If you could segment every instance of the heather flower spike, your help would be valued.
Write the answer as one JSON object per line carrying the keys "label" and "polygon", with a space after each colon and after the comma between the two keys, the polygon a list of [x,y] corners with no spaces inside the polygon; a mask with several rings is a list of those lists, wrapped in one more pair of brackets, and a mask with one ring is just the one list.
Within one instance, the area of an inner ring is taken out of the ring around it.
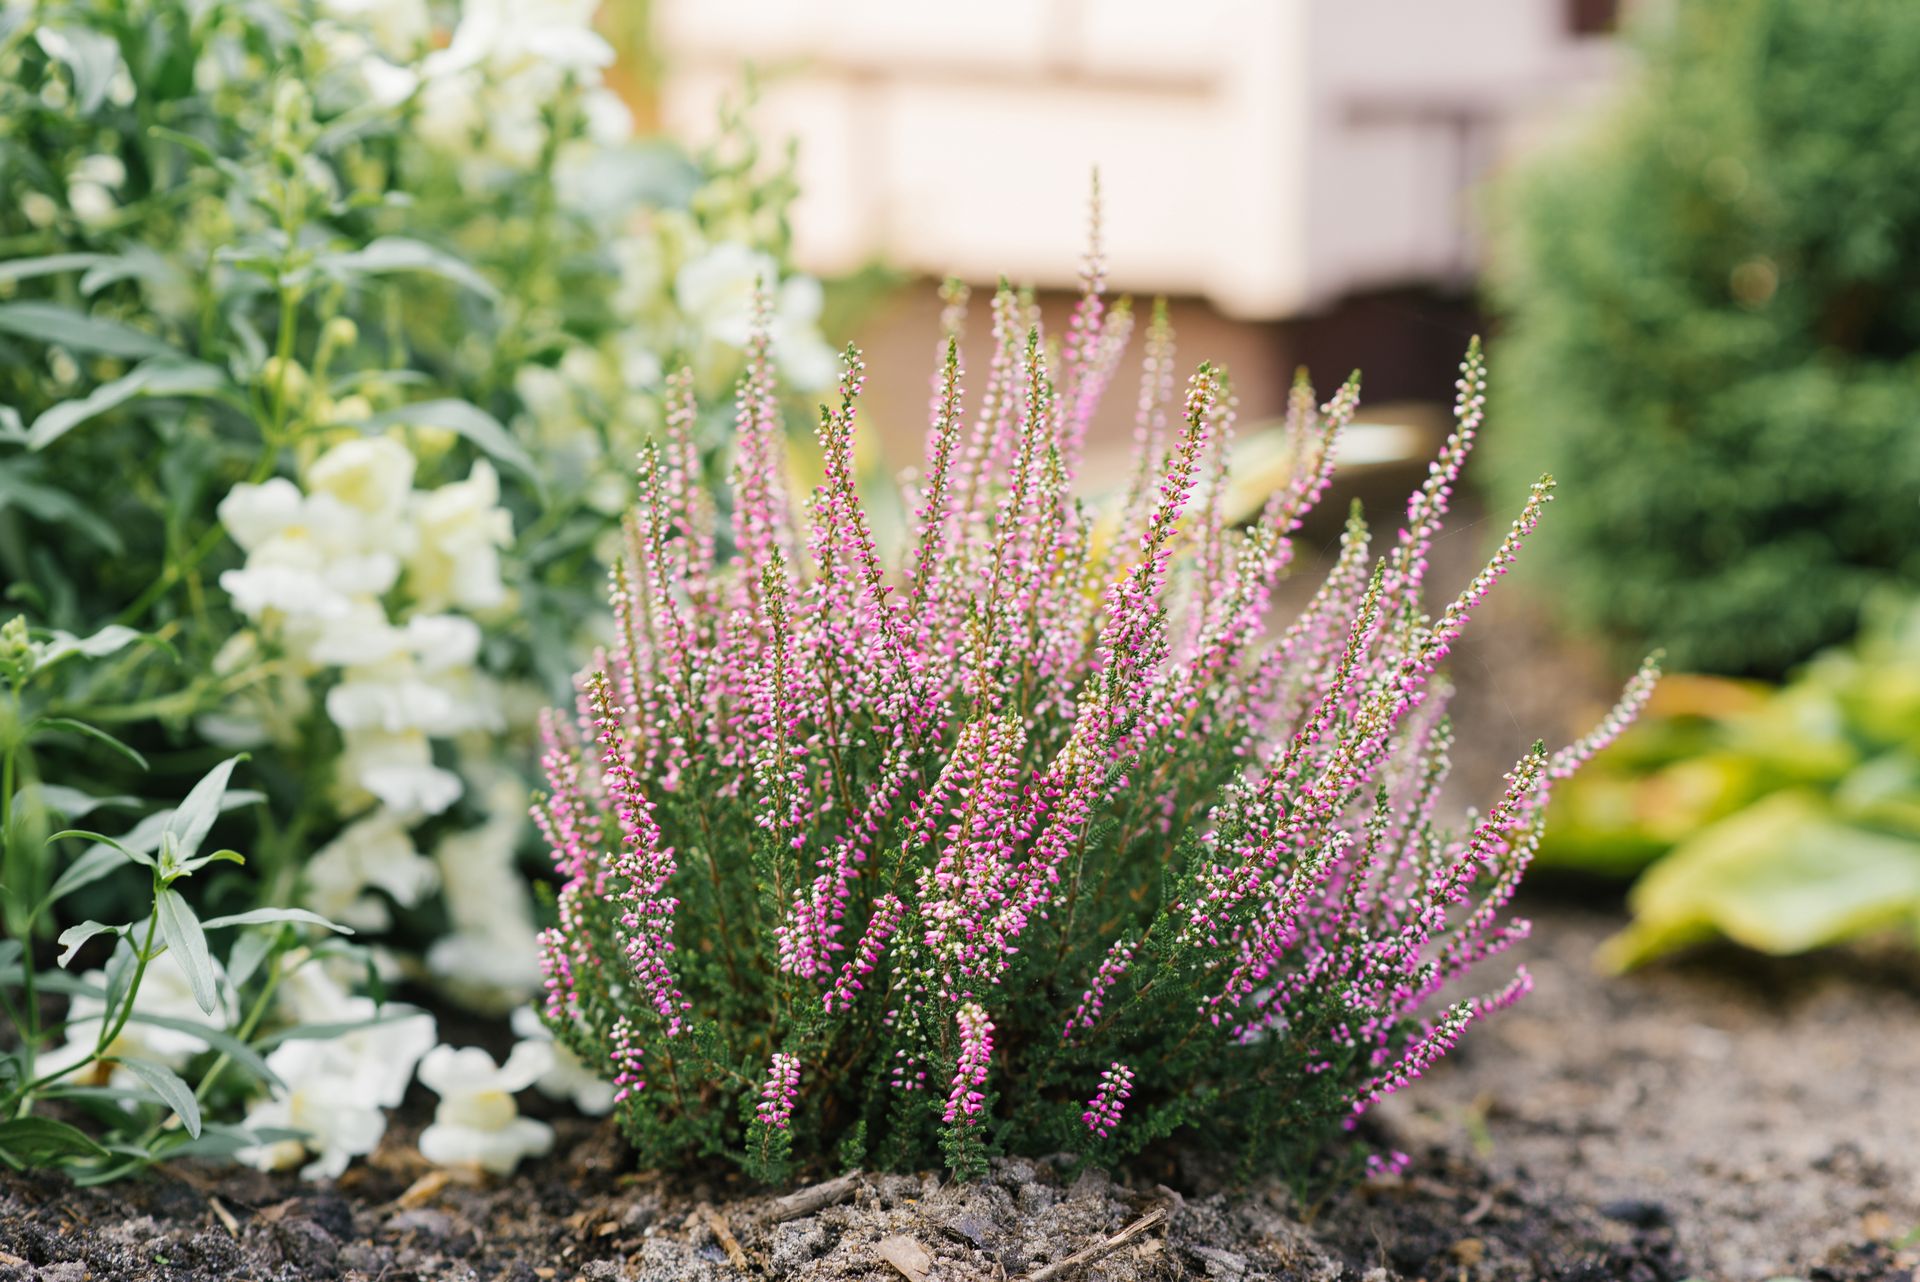
{"label": "heather flower spike", "polygon": [[1047,341],[1031,298],[1003,285],[990,301],[991,355],[977,379],[960,358],[968,293],[950,286],[930,402],[925,464],[908,489],[900,546],[882,546],[854,473],[864,361],[853,349],[816,430],[821,480],[809,495],[791,494],[763,297],[739,393],[732,496],[714,505],[700,485],[686,378],[671,379],[666,438],[643,454],[625,558],[613,576],[614,640],[580,679],[577,709],[545,723],[547,791],[535,808],[559,881],[556,923],[544,936],[545,1018],[558,1042],[614,1082],[624,1131],[655,1164],[725,1152],[766,1180],[833,1161],[978,1171],[992,1151],[1082,1149],[1113,1159],[1185,1129],[1259,1166],[1303,1175],[1331,1160],[1371,1104],[1417,1079],[1478,1020],[1524,995],[1525,972],[1460,992],[1456,987],[1527,932],[1506,910],[1537,844],[1548,791],[1631,721],[1653,685],[1651,664],[1588,739],[1523,757],[1488,812],[1455,829],[1437,815],[1450,738],[1441,661],[1543,514],[1552,486],[1543,479],[1481,574],[1432,607],[1429,556],[1484,415],[1486,371],[1477,342],[1462,362],[1453,431],[1393,535],[1380,539],[1356,510],[1323,586],[1295,620],[1271,627],[1271,594],[1305,512],[1327,491],[1339,436],[1360,403],[1357,377],[1323,401],[1300,379],[1282,427],[1297,468],[1245,527],[1229,526],[1222,501],[1235,404],[1223,371],[1202,363],[1181,385],[1164,305],[1145,324],[1129,480],[1108,502],[1073,487],[1087,424],[1131,347],[1133,309],[1106,301],[1097,230],[1078,305],[1060,342]]}

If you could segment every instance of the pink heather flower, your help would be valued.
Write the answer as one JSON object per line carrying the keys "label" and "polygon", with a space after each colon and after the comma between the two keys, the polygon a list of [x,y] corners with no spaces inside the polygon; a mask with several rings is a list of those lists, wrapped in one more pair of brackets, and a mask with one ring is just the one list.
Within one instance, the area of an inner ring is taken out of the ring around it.
{"label": "pink heather flower", "polygon": [[1366,1163],[1366,1177],[1373,1179],[1402,1175],[1411,1165],[1411,1158],[1409,1154],[1399,1151],[1393,1151],[1388,1154],[1373,1153],[1368,1155]]}
{"label": "pink heather flower", "polygon": [[574,710],[541,725],[547,791],[533,810],[558,882],[554,926],[541,936],[546,1018],[596,1049],[635,1133],[691,1150],[734,1144],[742,1099],[783,1162],[801,1066],[794,1054],[774,1053],[763,1084],[738,1076],[772,1037],[803,1039],[823,1133],[861,1118],[903,1163],[933,1156],[924,1136],[894,1129],[951,1063],[942,1142],[955,1166],[973,1170],[989,1138],[1027,1144],[1071,1128],[1074,1101],[1050,1092],[1002,1092],[984,1127],[996,1031],[1011,1081],[1100,1079],[1081,1115],[1089,1145],[1144,1142],[1121,1117],[1202,1085],[1240,1109],[1255,1089],[1280,1097],[1245,1117],[1288,1119],[1255,1143],[1305,1143],[1417,1079],[1477,1020],[1522,997],[1527,975],[1447,1006],[1455,983],[1526,935],[1510,904],[1538,844],[1551,787],[1608,744],[1644,705],[1655,675],[1645,668],[1593,734],[1554,753],[1540,745],[1515,764],[1495,805],[1454,830],[1437,818],[1451,744],[1443,661],[1552,499],[1543,478],[1482,570],[1450,597],[1435,594],[1429,560],[1485,414],[1485,369],[1476,344],[1460,367],[1453,430],[1395,530],[1350,518],[1328,578],[1291,624],[1267,627],[1303,516],[1328,489],[1339,440],[1360,404],[1357,378],[1323,401],[1301,380],[1279,428],[1296,468],[1243,527],[1227,509],[1235,399],[1223,371],[1202,364],[1181,389],[1165,306],[1146,319],[1131,471],[1113,509],[1096,513],[1075,494],[1086,431],[1134,333],[1131,305],[1107,300],[1097,239],[1065,331],[1050,342],[1031,295],[998,290],[984,377],[967,387],[955,290],[928,409],[926,466],[904,495],[900,544],[884,547],[854,460],[863,359],[849,349],[837,394],[817,416],[818,482],[794,494],[761,297],[736,404],[731,494],[709,496],[691,376],[669,379],[663,436],[642,452],[622,560],[610,576],[613,632],[578,685]]}
{"label": "pink heather flower", "polygon": [[757,1120],[767,1127],[784,1130],[788,1126],[797,1096],[800,1073],[800,1063],[797,1056],[777,1051],[772,1057],[767,1077],[760,1090],[760,1099],[755,1110]]}
{"label": "pink heather flower", "polygon": [[1076,1030],[1091,1029],[1101,1014],[1107,993],[1124,974],[1133,957],[1136,943],[1129,939],[1120,939],[1112,946],[1062,1031],[1062,1040],[1069,1040]]}
{"label": "pink heather flower", "polygon": [[960,1007],[956,1015],[960,1045],[959,1054],[951,1089],[942,1119],[950,1124],[972,1125],[984,1108],[985,1098],[981,1090],[987,1079],[992,1053],[992,1036],[994,1029],[985,1012],[977,1003],[968,1002]]}
{"label": "pink heather flower", "polygon": [[1128,1065],[1115,1061],[1102,1074],[1098,1089],[1081,1118],[1089,1131],[1103,1141],[1118,1127],[1125,1102],[1131,1093],[1134,1072]]}

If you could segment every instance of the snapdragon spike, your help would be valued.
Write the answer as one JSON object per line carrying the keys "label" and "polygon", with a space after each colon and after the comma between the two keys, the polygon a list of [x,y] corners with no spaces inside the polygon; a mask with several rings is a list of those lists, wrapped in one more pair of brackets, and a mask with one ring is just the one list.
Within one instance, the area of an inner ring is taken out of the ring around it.
{"label": "snapdragon spike", "polygon": [[548,1019],[561,1039],[618,1084],[624,1130],[656,1165],[726,1152],[766,1179],[831,1160],[978,1171],[992,1145],[1119,1156],[1192,1126],[1269,1168],[1327,1153],[1372,1103],[1416,1080],[1470,1028],[1525,993],[1525,974],[1460,995],[1454,990],[1527,932],[1507,908],[1533,854],[1549,790],[1620,731],[1652,688],[1650,667],[1593,735],[1557,752],[1530,751],[1487,813],[1451,828],[1438,815],[1450,735],[1442,660],[1546,511],[1551,483],[1538,486],[1482,573],[1434,606],[1429,557],[1483,418],[1486,372],[1476,344],[1461,365],[1454,430],[1394,534],[1377,540],[1356,510],[1324,586],[1292,622],[1271,626],[1271,596],[1305,512],[1327,491],[1340,436],[1360,402],[1357,378],[1323,401],[1299,381],[1282,428],[1296,471],[1241,525],[1224,502],[1235,405],[1223,371],[1201,364],[1178,393],[1173,332],[1160,305],[1145,328],[1133,469],[1111,498],[1074,491],[1087,425],[1132,339],[1132,306],[1107,300],[1097,247],[1066,335],[1049,343],[1030,297],[1003,286],[991,302],[992,355],[975,390],[959,357],[966,291],[952,288],[930,406],[926,463],[899,508],[909,519],[896,547],[869,514],[855,468],[864,364],[855,351],[816,432],[818,486],[791,494],[763,302],[738,405],[733,494],[712,502],[701,485],[683,381],[672,380],[665,440],[643,453],[625,557],[613,575],[614,639],[582,677],[576,712],[545,723],[547,790],[535,808],[559,884],[554,925],[543,938]]}

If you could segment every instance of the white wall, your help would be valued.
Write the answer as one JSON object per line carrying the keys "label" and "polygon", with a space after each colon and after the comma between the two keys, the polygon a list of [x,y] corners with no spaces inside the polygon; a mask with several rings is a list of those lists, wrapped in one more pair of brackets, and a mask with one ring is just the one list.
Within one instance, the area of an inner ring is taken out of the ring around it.
{"label": "white wall", "polygon": [[762,73],[761,131],[800,139],[802,197],[794,212],[798,255],[806,267],[831,274],[876,258],[928,273],[1068,285],[1077,267],[1089,170],[1101,171],[1111,278],[1119,289],[1204,295],[1230,314],[1272,318],[1306,311],[1357,287],[1451,278],[1472,262],[1463,186],[1503,151],[1521,124],[1551,112],[1572,89],[1607,75],[1605,52],[1562,35],[1558,0],[1180,0],[976,0],[941,6],[898,0],[655,0],[657,31],[669,73],[662,100],[669,127],[690,138],[711,130],[716,98],[737,88],[740,63],[751,60]]}

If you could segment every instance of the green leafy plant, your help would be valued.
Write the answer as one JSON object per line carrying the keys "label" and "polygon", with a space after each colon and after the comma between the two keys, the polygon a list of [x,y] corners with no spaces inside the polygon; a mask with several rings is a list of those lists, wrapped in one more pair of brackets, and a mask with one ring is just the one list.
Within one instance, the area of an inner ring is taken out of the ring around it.
{"label": "green leafy plant", "polygon": [[817,333],[820,287],[785,264],[790,169],[763,154],[736,116],[701,155],[637,137],[601,75],[608,51],[582,5],[544,16],[568,35],[528,50],[490,4],[279,5],[268,20],[244,4],[51,0],[0,15],[0,518],[0,582],[37,625],[80,633],[132,627],[172,647],[176,665],[115,666],[95,678],[96,720],[153,763],[139,776],[47,743],[52,774],[180,797],[212,756],[246,749],[265,803],[239,817],[260,903],[297,903],[388,937],[475,1000],[515,1001],[536,983],[534,906],[518,866],[536,709],[566,686],[565,654],[599,626],[598,595],[636,449],[663,421],[667,362],[692,371],[695,434],[708,452],[726,432],[723,398],[743,360],[747,298],[763,279],[779,297],[777,358],[797,385],[832,380],[832,355]]}
{"label": "green leafy plant", "polygon": [[1845,639],[1872,591],[1920,577],[1920,545],[1912,538],[1920,474],[1920,105],[1907,88],[1920,79],[1920,10],[1897,0],[1686,0],[1645,8],[1644,56],[1619,104],[1592,138],[1540,161],[1514,185],[1491,282],[1503,318],[1493,458],[1511,493],[1549,469],[1575,490],[1535,562],[1572,620],[1617,642],[1629,654],[1664,645],[1679,670],[1776,678],[1824,645]]}
{"label": "green leafy plant", "polygon": [[[52,816],[73,817],[107,806],[135,804],[132,798],[100,798],[39,780],[32,751],[39,740],[77,733],[131,756],[132,750],[77,717],[47,715],[35,686],[73,657],[105,658],[140,638],[125,628],[81,639],[59,634],[33,641],[18,616],[0,628],[0,683],[5,683],[5,736],[0,745],[0,836],[7,879],[0,892],[10,932],[0,943],[0,997],[18,1040],[0,1058],[0,1160],[14,1167],[63,1166],[83,1183],[110,1180],[172,1155],[232,1153],[262,1141],[257,1133],[206,1118],[208,1101],[230,1102],[217,1093],[230,1069],[274,1080],[253,1039],[269,1009],[283,957],[296,942],[283,924],[350,932],[302,909],[256,909],[201,919],[183,893],[183,883],[216,862],[244,863],[233,849],[204,849],[223,812],[260,801],[259,795],[228,790],[239,757],[226,759],[200,779],[177,807],[154,813],[117,838],[78,828],[47,832]],[[58,970],[42,974],[32,943],[54,907],[132,866],[146,870],[143,914],[131,922],[82,921],[59,933]],[[66,973],[75,956],[99,938],[114,941],[106,969],[86,977]],[[238,933],[224,967],[216,965],[208,934]],[[157,965],[181,992],[172,1003],[153,1001]],[[43,1021],[43,997],[66,997],[64,1017]],[[77,857],[61,865],[55,854],[75,842],[89,843]],[[231,1008],[242,991],[252,995],[244,1017]],[[194,1085],[179,1072],[191,1062],[201,1068]],[[93,1121],[85,1129],[66,1117]]]}
{"label": "green leafy plant", "polygon": [[1557,796],[1542,860],[1612,875],[1640,874],[1629,898],[1635,921],[1605,947],[1603,958],[1615,968],[1633,966],[1687,945],[1722,936],[1763,952],[1790,954],[1891,930],[1920,931],[1920,606],[1891,596],[1876,601],[1855,644],[1821,653],[1781,687],[1696,677],[1670,679],[1644,721]]}

